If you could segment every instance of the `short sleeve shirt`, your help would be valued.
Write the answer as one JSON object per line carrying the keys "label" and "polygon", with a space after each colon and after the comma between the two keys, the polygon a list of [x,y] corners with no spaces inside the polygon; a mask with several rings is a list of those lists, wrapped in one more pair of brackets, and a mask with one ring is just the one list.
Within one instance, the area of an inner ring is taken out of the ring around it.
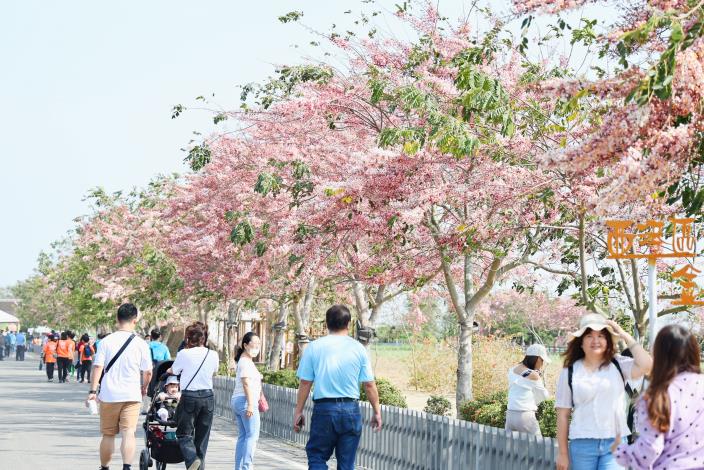
{"label": "short sleeve shirt", "polygon": [[258,398],[261,393],[262,384],[262,375],[256,367],[251,358],[241,357],[237,363],[236,372],[236,384],[232,396],[235,397],[245,396],[245,394],[242,379],[246,378],[249,379],[249,386],[252,388],[254,397]]}
{"label": "short sleeve shirt", "polygon": [[359,398],[360,392],[359,387],[361,382],[372,382],[374,378],[370,360],[366,349],[359,342],[348,336],[338,335],[328,335],[310,343],[304,351],[298,368],[297,375],[300,379],[314,382],[313,399],[330,398]]}
{"label": "short sleeve shirt", "polygon": [[213,386],[213,376],[217,372],[219,364],[219,359],[217,351],[209,350],[202,346],[182,350],[178,352],[176,359],[171,367],[173,373],[181,375],[180,382],[182,391],[187,390],[195,391],[200,390],[212,390]]}
{"label": "short sleeve shirt", "polygon": [[[99,396],[100,401],[111,403],[118,402],[141,402],[142,398],[141,391],[141,371],[151,371],[152,367],[151,356],[146,342],[137,335],[130,343],[108,371],[103,375]],[[116,331],[103,339],[95,355],[94,362],[96,366],[106,367],[122,347],[132,333],[125,331]]]}
{"label": "short sleeve shirt", "polygon": [[[618,355],[614,357],[618,362],[623,373],[623,377],[614,364],[610,364],[591,373],[583,366],[583,360],[578,360],[573,367],[572,393],[568,383],[568,369],[564,367],[558,379],[555,408],[573,408],[572,417],[569,430],[569,439],[583,438],[602,439],[614,438],[618,435],[625,436],[630,435],[626,414],[627,406],[627,398],[624,381],[630,379],[634,359]],[[574,395],[574,405],[571,399]]]}
{"label": "short sleeve shirt", "polygon": [[168,348],[162,343],[158,341],[150,341],[149,345],[153,359],[153,360],[157,362],[171,359],[170,353]]}

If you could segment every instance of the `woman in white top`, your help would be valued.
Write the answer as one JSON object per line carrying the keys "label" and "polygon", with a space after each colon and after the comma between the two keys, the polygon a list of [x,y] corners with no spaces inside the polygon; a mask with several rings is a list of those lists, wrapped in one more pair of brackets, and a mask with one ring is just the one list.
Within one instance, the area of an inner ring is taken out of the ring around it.
{"label": "woman in white top", "polygon": [[186,327],[185,338],[185,349],[179,351],[176,358],[168,372],[175,375],[180,375],[181,397],[176,410],[177,431],[176,432],[180,448],[182,452],[187,470],[204,470],[206,455],[215,406],[213,388],[213,377],[218,370],[219,360],[217,352],[207,349],[207,327],[201,322],[196,322]]}
{"label": "woman in white top", "polygon": [[541,376],[543,364],[551,363],[546,348],[539,344],[534,344],[526,349],[526,354],[522,362],[508,370],[509,386],[505,430],[525,432],[536,435],[542,435],[536,416],[538,405],[549,397],[549,393],[545,387]]}
{"label": "woman in white top", "polygon": [[[564,367],[558,379],[556,397],[557,419],[557,434],[559,449],[557,470],[615,470],[621,468],[612,456],[611,447],[630,434],[626,418],[627,396],[625,390],[625,382],[630,379],[637,379],[650,372],[652,365],[652,359],[648,352],[617,324],[598,314],[589,314],[580,319],[580,329],[570,335],[571,339],[564,355]],[[632,359],[616,354],[616,342],[623,339],[633,355]]]}
{"label": "woman in white top", "polygon": [[239,430],[236,447],[235,470],[252,470],[254,454],[259,435],[260,427],[260,418],[258,405],[262,390],[262,376],[254,364],[253,359],[259,355],[261,343],[260,338],[252,332],[248,332],[243,336],[241,344],[238,348],[235,359],[237,363],[236,370],[236,384],[231,400],[231,404]]}

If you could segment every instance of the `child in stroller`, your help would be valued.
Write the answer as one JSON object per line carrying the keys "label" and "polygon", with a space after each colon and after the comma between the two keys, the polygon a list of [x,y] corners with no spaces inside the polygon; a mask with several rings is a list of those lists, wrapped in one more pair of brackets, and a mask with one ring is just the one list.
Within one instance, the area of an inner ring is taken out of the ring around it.
{"label": "child in stroller", "polygon": [[179,388],[179,381],[177,376],[169,376],[164,387],[164,391],[157,394],[155,402],[156,415],[161,422],[167,425],[175,421],[175,411],[181,395]]}
{"label": "child in stroller", "polygon": [[140,456],[140,470],[148,470],[153,464],[152,458],[156,463],[156,470],[165,470],[168,463],[180,463],[184,461],[176,437],[176,407],[180,398],[179,383],[177,376],[171,376],[166,373],[173,361],[163,361],[155,365],[152,382],[150,385],[148,395],[152,398],[143,427],[145,431],[145,447]]}

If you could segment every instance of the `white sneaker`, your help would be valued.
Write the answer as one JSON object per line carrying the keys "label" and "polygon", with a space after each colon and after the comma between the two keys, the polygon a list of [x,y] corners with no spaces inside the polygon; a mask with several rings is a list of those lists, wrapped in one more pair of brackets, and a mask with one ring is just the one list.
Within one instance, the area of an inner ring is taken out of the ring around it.
{"label": "white sneaker", "polygon": [[188,470],[199,470],[201,466],[201,460],[197,458],[196,459],[188,468]]}

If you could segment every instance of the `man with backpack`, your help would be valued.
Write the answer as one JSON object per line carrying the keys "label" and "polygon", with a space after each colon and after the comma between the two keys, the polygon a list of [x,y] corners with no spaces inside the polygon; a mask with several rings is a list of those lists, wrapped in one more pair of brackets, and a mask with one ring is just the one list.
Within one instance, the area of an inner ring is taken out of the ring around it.
{"label": "man with backpack", "polygon": [[114,451],[115,437],[119,432],[122,436],[121,451],[123,463],[123,470],[131,470],[131,463],[134,457],[136,444],[135,434],[141,407],[142,399],[145,395],[152,376],[152,364],[150,351],[145,341],[136,335],[134,331],[138,320],[138,310],[133,304],[124,304],[119,307],[117,314],[118,330],[107,336],[102,340],[93,360],[94,367],[90,390],[86,400],[100,400],[100,425],[102,437],[100,445],[100,470],[107,470]]}

